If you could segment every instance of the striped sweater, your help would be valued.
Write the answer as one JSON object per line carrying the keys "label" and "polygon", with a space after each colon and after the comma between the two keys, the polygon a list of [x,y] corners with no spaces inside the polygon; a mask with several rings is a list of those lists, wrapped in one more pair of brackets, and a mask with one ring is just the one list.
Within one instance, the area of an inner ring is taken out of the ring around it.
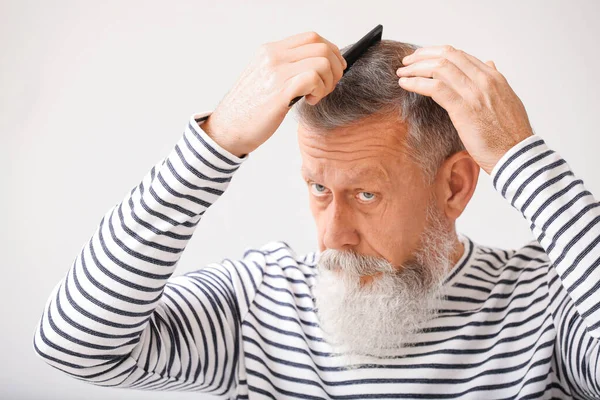
{"label": "striped sweater", "polygon": [[567,163],[537,135],[522,141],[505,154],[491,173],[494,188],[529,222],[535,239],[515,251],[483,246],[460,233],[466,251],[446,279],[447,295],[439,315],[401,356],[348,370],[322,336],[312,294],[318,253],[298,254],[286,243],[276,241],[248,251],[236,259],[226,259],[185,275],[172,276],[181,255],[206,210],[219,198],[244,160],[225,151],[200,129],[193,116],[172,151],[155,165],[119,204],[109,209],[65,276],[50,294],[34,336],[34,349],[43,360],[69,375],[97,385],[150,390],[200,391],[224,398],[381,399],[467,399],[600,398],[600,372],[597,365],[600,352],[600,205],[574,174]]}

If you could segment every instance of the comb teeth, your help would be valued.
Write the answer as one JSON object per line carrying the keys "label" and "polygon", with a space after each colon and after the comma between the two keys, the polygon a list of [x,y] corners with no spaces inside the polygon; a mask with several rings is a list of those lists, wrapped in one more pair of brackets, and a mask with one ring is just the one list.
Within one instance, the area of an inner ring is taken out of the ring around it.
{"label": "comb teeth", "polygon": [[379,24],[357,42],[345,52],[344,52],[343,56],[348,64],[346,69],[344,70],[344,74],[349,70],[353,63],[365,53],[369,47],[378,42],[381,41],[382,37],[383,26]]}
{"label": "comb teeth", "polygon": [[[379,24],[357,42],[342,55],[347,63],[347,68],[343,71],[343,75],[347,72],[355,61],[372,45],[382,40],[382,36],[383,26]],[[297,96],[296,98],[292,99],[288,105],[290,108],[304,96]]]}

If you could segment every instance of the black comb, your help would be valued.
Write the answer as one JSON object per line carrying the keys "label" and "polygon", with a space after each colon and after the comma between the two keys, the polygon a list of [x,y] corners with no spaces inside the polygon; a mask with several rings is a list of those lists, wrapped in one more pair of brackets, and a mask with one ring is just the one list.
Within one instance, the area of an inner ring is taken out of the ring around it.
{"label": "black comb", "polygon": [[[347,63],[347,68],[343,72],[343,74],[347,73],[350,68],[357,59],[365,53],[367,49],[377,42],[381,41],[382,37],[383,26],[379,24],[342,54]],[[296,102],[300,100],[303,96],[298,96],[291,101],[288,106],[289,107],[293,106]]]}

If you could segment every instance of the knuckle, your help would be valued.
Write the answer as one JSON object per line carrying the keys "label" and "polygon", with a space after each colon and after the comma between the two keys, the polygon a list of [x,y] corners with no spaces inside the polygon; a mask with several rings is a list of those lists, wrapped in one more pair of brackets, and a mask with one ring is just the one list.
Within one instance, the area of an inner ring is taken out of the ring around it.
{"label": "knuckle", "polygon": [[331,63],[328,57],[319,57],[319,67],[326,70],[331,70]]}
{"label": "knuckle", "polygon": [[285,82],[282,78],[282,77],[277,74],[268,74],[268,75],[264,77],[264,87],[268,88],[271,90],[277,90],[277,88],[281,88],[284,87]]}
{"label": "knuckle", "polygon": [[457,50],[452,46],[450,45],[444,45],[442,48],[442,52],[445,54],[449,54]]}
{"label": "knuckle", "polygon": [[314,31],[310,31],[306,33],[306,35],[307,39],[312,42],[317,42],[321,41],[321,36],[317,33]]}
{"label": "knuckle", "polygon": [[475,101],[471,102],[471,104],[470,108],[477,113],[483,113],[486,111],[487,107],[487,102],[485,97],[483,96],[478,96]]}
{"label": "knuckle", "polygon": [[317,47],[317,52],[319,56],[325,57],[328,55],[329,51],[329,46],[325,43],[321,42],[315,45],[319,47]]}
{"label": "knuckle", "polygon": [[339,70],[337,70],[334,78],[335,82],[336,83],[340,81],[343,76],[343,72],[340,68]]}
{"label": "knuckle", "polygon": [[259,47],[259,51],[265,53],[270,52],[273,47],[275,44],[272,42],[268,42],[261,44]]}
{"label": "knuckle", "polygon": [[506,77],[501,73],[495,70],[491,72],[492,76],[495,77],[496,81],[504,83],[507,82]]}
{"label": "knuckle", "polygon": [[438,68],[446,68],[448,67],[450,63],[448,59],[444,58],[442,58],[437,61],[435,66]]}
{"label": "knuckle", "polygon": [[485,102],[485,98],[482,92],[478,90],[471,90],[468,98],[469,104],[470,104],[472,109],[477,110],[481,110]]}
{"label": "knuckle", "polygon": [[267,54],[268,50],[270,46],[270,43],[262,43],[258,48],[256,52],[259,56],[263,56],[263,55]]}
{"label": "knuckle", "polygon": [[496,82],[496,80],[494,76],[490,74],[486,74],[483,79],[482,82],[483,86],[486,88],[490,88],[495,86]]}
{"label": "knuckle", "polygon": [[321,82],[321,78],[319,74],[316,70],[312,70],[310,74],[310,80],[312,84],[316,86]]}
{"label": "knuckle", "polygon": [[441,91],[441,90],[445,89],[445,87],[444,83],[440,80],[434,79],[432,85],[433,85],[433,89],[437,91]]}
{"label": "knuckle", "polygon": [[273,52],[266,54],[264,60],[266,65],[271,67],[275,67],[278,63],[278,58]]}
{"label": "knuckle", "polygon": [[258,53],[266,65],[271,66],[275,65],[277,62],[277,53],[273,50],[273,46],[272,45],[267,43],[260,46],[259,49]]}

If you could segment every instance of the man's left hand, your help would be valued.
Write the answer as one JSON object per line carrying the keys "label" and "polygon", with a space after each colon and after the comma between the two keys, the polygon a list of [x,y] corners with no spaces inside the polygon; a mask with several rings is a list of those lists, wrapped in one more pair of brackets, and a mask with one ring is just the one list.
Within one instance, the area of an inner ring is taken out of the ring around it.
{"label": "man's left hand", "polygon": [[524,105],[509,85],[506,79],[496,68],[492,60],[485,63],[474,57],[451,46],[422,47],[402,60],[404,67],[398,68],[399,85],[406,90],[430,97],[447,111],[466,149],[483,170],[490,174],[498,161],[512,147],[533,134],[532,130]]}

